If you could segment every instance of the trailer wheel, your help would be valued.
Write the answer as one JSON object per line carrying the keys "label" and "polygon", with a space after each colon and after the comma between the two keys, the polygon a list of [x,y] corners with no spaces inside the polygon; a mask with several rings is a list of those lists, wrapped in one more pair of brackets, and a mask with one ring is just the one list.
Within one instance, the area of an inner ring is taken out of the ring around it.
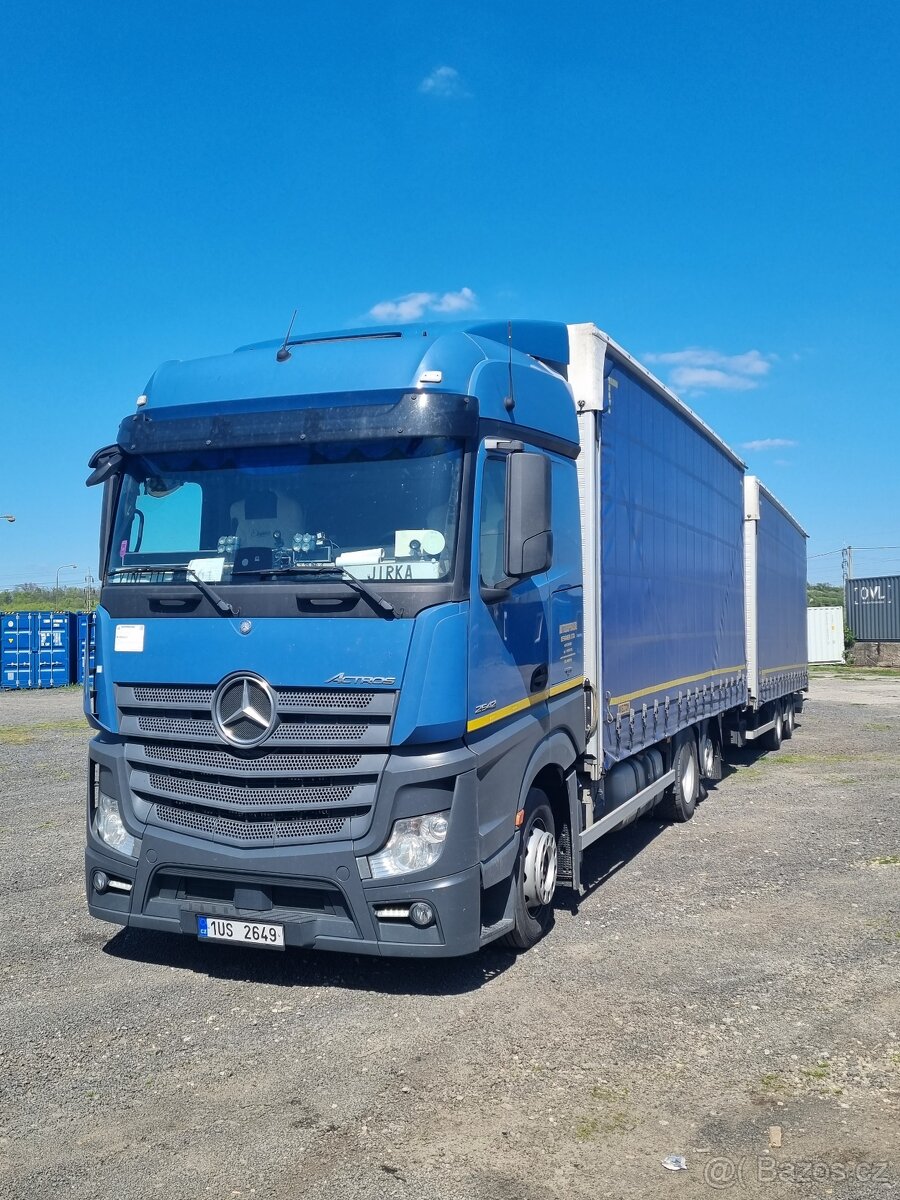
{"label": "trailer wheel", "polygon": [[700,737],[700,773],[703,778],[713,780],[716,774],[716,745],[708,731]]}
{"label": "trailer wheel", "polygon": [[782,742],[784,726],[783,717],[783,711],[780,704],[776,704],[774,717],[775,723],[772,729],[768,730],[762,737],[761,741],[764,749],[772,751],[777,751],[780,747]]}
{"label": "trailer wheel", "polygon": [[673,764],[675,780],[666,791],[658,807],[662,815],[675,822],[686,822],[693,816],[698,798],[700,780],[696,746],[693,736],[689,735],[681,740],[676,749]]}
{"label": "trailer wheel", "polygon": [[531,788],[526,800],[519,855],[514,882],[514,929],[502,938],[503,944],[518,950],[526,950],[538,942],[548,930],[552,919],[552,902],[557,880],[557,843],[554,818],[547,796],[539,788]]}
{"label": "trailer wheel", "polygon": [[795,718],[793,702],[793,696],[788,696],[785,701],[783,712],[783,739],[788,740],[792,737],[795,725]]}

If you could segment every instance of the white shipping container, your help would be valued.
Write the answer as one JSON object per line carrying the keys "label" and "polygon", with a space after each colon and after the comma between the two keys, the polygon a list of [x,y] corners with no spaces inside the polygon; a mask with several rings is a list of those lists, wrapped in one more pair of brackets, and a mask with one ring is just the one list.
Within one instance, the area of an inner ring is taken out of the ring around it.
{"label": "white shipping container", "polygon": [[844,647],[844,624],[843,607],[808,607],[807,613],[808,655],[810,663],[833,663],[843,661]]}

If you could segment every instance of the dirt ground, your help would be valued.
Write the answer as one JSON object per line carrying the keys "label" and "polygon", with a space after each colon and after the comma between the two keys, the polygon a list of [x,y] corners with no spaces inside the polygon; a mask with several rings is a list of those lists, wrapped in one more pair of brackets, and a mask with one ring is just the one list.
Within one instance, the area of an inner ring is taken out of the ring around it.
{"label": "dirt ground", "polygon": [[[883,1197],[900,1194],[900,678],[819,676],[794,738],[776,754],[742,753],[686,826],[665,826],[651,816],[597,844],[587,860],[588,893],[560,896],[554,930],[537,948],[520,957],[496,949],[467,960],[425,963],[237,949],[118,929],[89,918],[82,893],[85,730],[78,691],[0,694],[0,1196],[14,1198],[270,1197],[274,1200],[401,1197],[419,1200],[547,1200],[676,1196]],[[664,1169],[670,1154],[685,1155],[687,1170]]]}

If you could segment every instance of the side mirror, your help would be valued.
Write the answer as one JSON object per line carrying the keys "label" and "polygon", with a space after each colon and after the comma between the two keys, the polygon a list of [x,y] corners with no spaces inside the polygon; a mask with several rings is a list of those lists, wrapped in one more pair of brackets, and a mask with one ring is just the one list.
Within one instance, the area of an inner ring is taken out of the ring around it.
{"label": "side mirror", "polygon": [[529,577],[547,570],[552,562],[551,482],[550,461],[545,455],[527,452],[516,452],[509,455],[506,502],[506,541],[504,551],[504,570],[512,579]]}
{"label": "side mirror", "polygon": [[116,444],[102,448],[93,454],[88,464],[93,472],[86,481],[87,487],[103,484],[101,511],[99,571],[102,579],[105,575],[109,553],[109,543],[121,481],[121,474],[124,462],[124,455]]}

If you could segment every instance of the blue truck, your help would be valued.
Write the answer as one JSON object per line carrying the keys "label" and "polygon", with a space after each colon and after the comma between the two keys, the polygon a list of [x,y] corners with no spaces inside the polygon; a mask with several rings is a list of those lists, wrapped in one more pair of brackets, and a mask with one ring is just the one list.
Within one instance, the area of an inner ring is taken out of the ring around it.
{"label": "blue truck", "polygon": [[90,913],[113,923],[265,948],[303,947],[392,956],[462,956],[496,940],[526,950],[550,928],[557,886],[581,889],[583,855],[593,842],[652,808],[677,821],[687,821],[730,747],[761,738],[773,749],[791,733],[806,690],[805,532],[701,419],[601,330],[589,324],[472,321],[299,335],[159,368],[111,444],[91,457],[89,485],[103,485],[100,554],[103,584],[84,706],[96,733],[89,749],[86,881]]}

